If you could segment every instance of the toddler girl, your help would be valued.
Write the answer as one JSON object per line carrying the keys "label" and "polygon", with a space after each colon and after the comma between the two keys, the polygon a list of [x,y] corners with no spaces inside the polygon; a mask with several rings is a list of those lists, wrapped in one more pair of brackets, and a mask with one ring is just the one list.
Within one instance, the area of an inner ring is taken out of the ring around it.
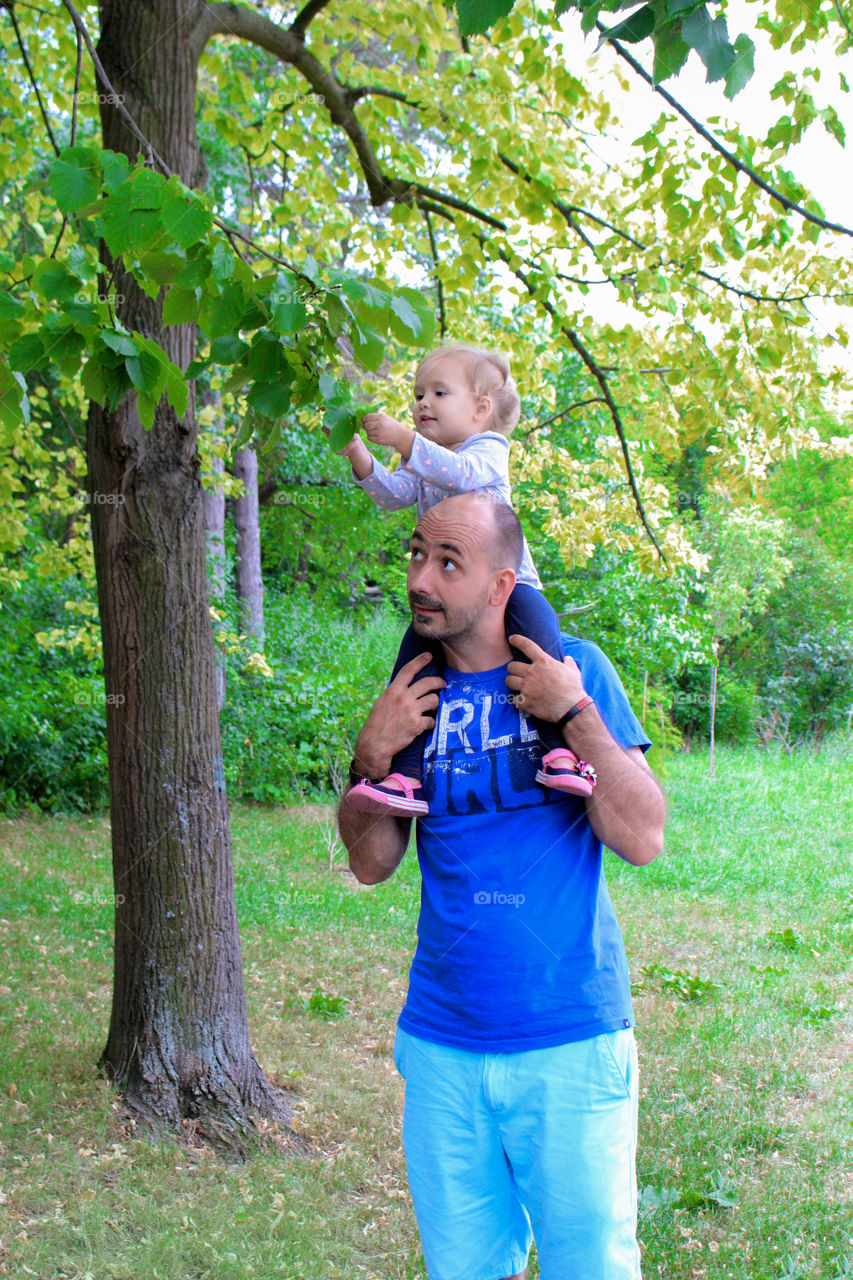
{"label": "toddler girl", "polygon": [[[441,348],[424,357],[415,374],[413,415],[416,432],[382,413],[365,414],[362,425],[370,441],[393,447],[401,456],[401,466],[393,473],[373,457],[358,435],[340,452],[350,460],[356,481],[382,509],[393,510],[416,504],[418,515],[452,495],[477,490],[510,504],[511,496],[508,473],[509,436],[519,419],[520,401],[505,355],[458,344]],[[428,813],[428,804],[415,793],[421,789],[424,748],[430,731],[425,731],[393,758],[392,773],[383,780],[362,780],[347,793],[347,803],[362,811],[420,817]],[[545,599],[526,541],[516,583],[506,607],[506,633],[527,636],[558,661],[563,661],[563,648],[557,616]],[[589,797],[596,780],[591,765],[577,760],[553,723],[533,720],[545,751],[537,778],[545,787]],[[441,644],[428,645],[410,626],[403,640],[392,677],[426,647],[433,648],[434,660],[419,672],[418,678],[441,673],[445,664]],[[515,659],[527,660],[516,650]]]}

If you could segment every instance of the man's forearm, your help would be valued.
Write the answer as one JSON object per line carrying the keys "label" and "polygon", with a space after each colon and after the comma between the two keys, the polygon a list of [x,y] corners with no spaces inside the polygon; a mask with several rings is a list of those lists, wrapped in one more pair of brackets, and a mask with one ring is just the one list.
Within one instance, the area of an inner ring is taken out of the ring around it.
{"label": "man's forearm", "polygon": [[411,820],[365,813],[353,809],[344,800],[340,806],[338,814],[339,829],[342,841],[348,852],[350,869],[362,884],[374,884],[388,879],[394,872],[404,856],[408,843]]}
{"label": "man's forearm", "polygon": [[654,776],[645,764],[640,748],[625,750],[615,743],[593,703],[570,720],[563,730],[564,740],[578,758],[589,761],[596,770],[597,782],[590,798],[586,801],[587,815],[593,829],[602,842],[625,860],[635,865],[643,865],[653,860],[663,847],[663,831],[666,808],[664,797]]}

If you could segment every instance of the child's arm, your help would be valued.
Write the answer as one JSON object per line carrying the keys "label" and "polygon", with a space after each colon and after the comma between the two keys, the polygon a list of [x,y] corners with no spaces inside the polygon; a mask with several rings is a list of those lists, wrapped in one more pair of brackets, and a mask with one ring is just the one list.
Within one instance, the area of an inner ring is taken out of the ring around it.
{"label": "child's arm", "polygon": [[[396,510],[417,504],[418,478],[405,467],[401,467],[393,473],[370,454],[360,436],[356,435],[339,453],[350,460],[355,481],[373,500],[378,506],[386,510]],[[385,418],[382,414],[365,416]]]}
{"label": "child's arm", "polygon": [[360,481],[366,479],[372,474],[374,459],[364,444],[360,436],[355,435],[349,443],[342,449],[337,451],[339,455],[349,458],[355,478]]}
{"label": "child's arm", "polygon": [[451,494],[486,488],[505,490],[505,500],[510,501],[508,465],[509,443],[505,438],[492,435],[482,436],[454,451],[412,433],[414,438],[407,464],[408,468],[432,486],[446,490]]}

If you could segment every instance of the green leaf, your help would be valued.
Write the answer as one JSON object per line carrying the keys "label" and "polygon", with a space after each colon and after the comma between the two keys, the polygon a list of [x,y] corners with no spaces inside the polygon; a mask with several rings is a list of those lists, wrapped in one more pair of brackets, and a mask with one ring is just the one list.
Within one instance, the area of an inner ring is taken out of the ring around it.
{"label": "green leaf", "polygon": [[39,368],[45,360],[45,353],[43,339],[39,333],[31,333],[22,336],[10,345],[8,356],[9,364],[12,369],[26,373]]}
{"label": "green leaf", "polygon": [[290,383],[277,382],[273,383],[254,383],[247,396],[247,402],[258,415],[264,418],[275,418],[280,417],[290,408]]}
{"label": "green leaf", "polygon": [[138,350],[137,345],[128,333],[113,329],[105,329],[101,331],[101,340],[111,350],[120,355],[127,356],[136,355]]}
{"label": "green leaf", "polygon": [[636,43],[646,38],[652,34],[655,28],[654,12],[650,4],[646,4],[614,27],[603,33],[599,42],[599,47],[609,39],[618,39],[625,43]]}
{"label": "green leaf", "polygon": [[515,0],[456,0],[460,31],[465,36],[484,33],[496,22],[511,11]]}
{"label": "green leaf", "polygon": [[396,335],[405,341],[408,337],[404,330],[409,330],[412,337],[417,338],[421,334],[422,322],[420,317],[407,298],[400,296],[396,296],[391,299],[391,313],[402,323],[398,325],[392,318],[391,326]]}
{"label": "green leaf", "polygon": [[195,291],[174,286],[168,292],[164,301],[162,316],[163,324],[169,326],[195,322],[198,318],[199,310],[199,304]]}
{"label": "green leaf", "polygon": [[188,199],[179,191],[167,188],[162,207],[162,224],[165,237],[168,241],[177,243],[180,247],[186,249],[206,237],[212,226],[212,215],[199,198]]}
{"label": "green leaf", "polygon": [[726,77],[735,62],[736,56],[735,47],[729,42],[726,21],[721,15],[712,21],[706,9],[702,8],[692,11],[682,24],[682,37],[686,43],[698,53],[706,68],[706,79],[709,83]]}
{"label": "green leaf", "polygon": [[101,159],[99,151],[85,146],[66,147],[52,164],[48,183],[49,189],[63,214],[74,214],[93,201],[99,193],[101,177]]}
{"label": "green leaf", "polygon": [[33,282],[43,297],[50,301],[66,303],[82,289],[81,281],[68,270],[64,263],[45,257],[39,263],[33,275]]}
{"label": "green leaf", "polygon": [[166,379],[166,392],[173,408],[179,419],[183,419],[188,407],[189,391],[187,380],[178,367],[168,360],[165,365]]}
{"label": "green leaf", "polygon": [[134,172],[129,181],[130,189],[130,209],[135,210],[155,210],[162,208],[166,188],[165,181],[161,175],[148,168],[139,168]]}
{"label": "green leaf", "polygon": [[663,29],[655,33],[655,52],[653,72],[653,79],[656,84],[678,73],[689,55],[689,46],[680,38],[680,23],[670,23]]}
{"label": "green leaf", "polygon": [[129,160],[124,154],[106,150],[101,153],[104,185],[107,191],[111,193],[117,189],[129,178]]}
{"label": "green leaf", "polygon": [[107,406],[108,392],[105,371],[96,354],[93,353],[82,370],[81,380],[84,392],[88,398],[95,401],[103,407]]}
{"label": "green leaf", "polygon": [[293,300],[283,300],[274,304],[272,313],[272,317],[280,331],[286,333],[295,333],[300,331],[308,320],[308,313],[303,303],[297,299]]}
{"label": "green leaf", "polygon": [[[754,58],[755,48],[751,38],[741,33],[736,39],[734,45],[735,59],[726,76],[726,82],[724,92],[726,97],[730,100],[734,98],[752,77],[754,73]],[[843,137],[841,141],[844,146]]]}
{"label": "green leaf", "polygon": [[249,349],[248,343],[236,335],[229,335],[216,338],[211,344],[209,362],[227,365],[236,364],[245,356]]}
{"label": "green leaf", "polygon": [[150,277],[159,285],[170,285],[175,281],[184,269],[186,264],[184,259],[178,255],[163,251],[151,251],[141,256],[140,265],[145,274]]}
{"label": "green leaf", "polygon": [[346,413],[341,414],[331,428],[328,440],[331,449],[336,452],[346,446],[359,429],[365,410],[354,410],[348,409]]}
{"label": "green leaf", "polygon": [[324,401],[328,402],[334,400],[339,395],[339,388],[336,380],[329,372],[324,372],[320,374],[318,382],[319,391]]}
{"label": "green leaf", "polygon": [[365,369],[374,372],[379,369],[386,352],[386,341],[381,335],[370,329],[363,329],[354,324],[350,333],[353,346],[353,355],[357,362]]}

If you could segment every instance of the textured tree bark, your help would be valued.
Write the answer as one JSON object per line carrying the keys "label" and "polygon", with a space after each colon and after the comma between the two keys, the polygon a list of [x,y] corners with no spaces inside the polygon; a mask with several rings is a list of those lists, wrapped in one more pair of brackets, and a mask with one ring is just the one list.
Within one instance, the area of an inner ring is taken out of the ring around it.
{"label": "textured tree bark", "polygon": [[[124,702],[106,701],[113,859],[117,903],[113,1008],[108,1038],[101,1062],[134,1111],[173,1128],[192,1116],[204,1131],[230,1142],[253,1114],[287,1116],[283,1095],[268,1082],[251,1051],[233,887],[231,845],[216,701],[214,647],[208,609],[203,492],[200,484],[195,407],[180,422],[165,400],[159,404],[153,429],[144,431],[131,394],[112,413],[90,406],[87,444],[90,491],[116,495],[114,502],[91,502],[107,692],[123,694]],[[195,128],[196,57],[190,35],[199,6],[191,0],[101,0],[99,55],[117,93],[151,144],[188,185],[198,185],[204,174]],[[195,352],[194,326],[162,328],[160,303],[145,296],[119,265],[114,292],[124,298],[119,315],[126,327],[157,338],[174,362],[185,369]],[[135,159],[139,146],[113,106],[101,96],[104,145]],[[105,271],[114,269],[103,249]]]}
{"label": "textured tree bark", "polygon": [[258,469],[257,457],[253,448],[244,448],[235,455],[233,466],[234,477],[243,481],[243,492],[234,502],[234,520],[237,533],[236,554],[236,582],[238,598],[242,601],[246,628],[259,650],[263,651],[264,637],[263,586],[262,582],[259,519]]}

